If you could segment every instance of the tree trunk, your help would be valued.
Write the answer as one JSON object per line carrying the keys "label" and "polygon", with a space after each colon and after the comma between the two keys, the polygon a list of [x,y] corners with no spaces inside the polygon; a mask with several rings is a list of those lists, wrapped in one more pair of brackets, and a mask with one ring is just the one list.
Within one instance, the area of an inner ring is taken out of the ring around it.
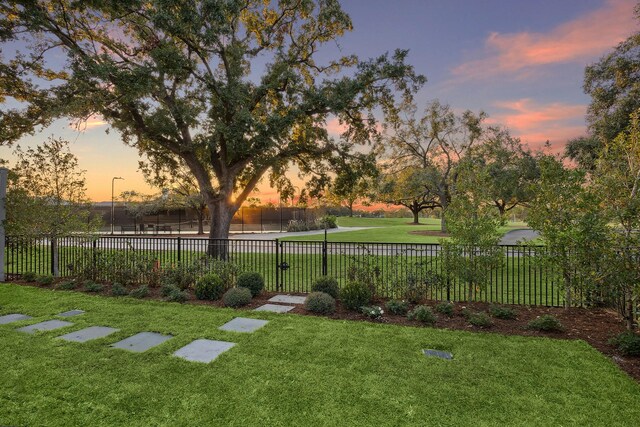
{"label": "tree trunk", "polygon": [[440,228],[441,226],[441,232],[446,233],[447,231],[445,215],[444,210],[443,210],[441,214],[441,223]]}
{"label": "tree trunk", "polygon": [[215,200],[207,204],[211,215],[209,238],[209,242],[207,252],[209,256],[224,260],[228,259],[228,240],[231,221],[237,209],[232,205],[222,200]]}
{"label": "tree trunk", "polygon": [[204,214],[205,206],[202,206],[197,209],[198,221],[198,230],[197,234],[199,235],[203,235],[204,233]]}
{"label": "tree trunk", "polygon": [[416,211],[412,210],[413,218],[413,224],[417,225],[418,223],[419,225],[419,211]]}
{"label": "tree trunk", "polygon": [[353,202],[348,204],[349,212],[349,217],[353,217]]}
{"label": "tree trunk", "polygon": [[627,329],[630,331],[634,331],[636,324],[634,314],[634,310],[633,291],[626,291],[626,302],[627,306],[626,310]]}

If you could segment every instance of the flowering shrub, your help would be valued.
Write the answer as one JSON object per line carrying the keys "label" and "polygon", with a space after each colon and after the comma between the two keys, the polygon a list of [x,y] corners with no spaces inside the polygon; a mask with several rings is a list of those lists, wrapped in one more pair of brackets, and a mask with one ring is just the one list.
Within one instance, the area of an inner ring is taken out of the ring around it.
{"label": "flowering shrub", "polygon": [[361,309],[362,313],[366,315],[368,317],[372,319],[380,319],[384,313],[384,311],[381,307],[377,306],[362,306]]}

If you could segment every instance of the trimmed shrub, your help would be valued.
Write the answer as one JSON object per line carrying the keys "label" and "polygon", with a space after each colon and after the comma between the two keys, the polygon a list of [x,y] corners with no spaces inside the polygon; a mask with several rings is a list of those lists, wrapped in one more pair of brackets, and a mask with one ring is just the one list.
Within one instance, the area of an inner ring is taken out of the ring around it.
{"label": "trimmed shrub", "polygon": [[496,318],[507,320],[511,320],[516,319],[517,315],[516,310],[510,307],[498,306],[492,306],[490,310],[491,315]]}
{"label": "trimmed shrub", "polygon": [[528,323],[527,329],[549,332],[550,331],[561,331],[564,329],[562,325],[557,318],[551,315],[543,315]]}
{"label": "trimmed shrub", "polygon": [[49,286],[53,283],[54,279],[53,276],[49,275],[41,275],[43,276],[38,276],[36,280],[37,283],[42,286]]}
{"label": "trimmed shrub", "polygon": [[169,284],[165,284],[161,286],[161,294],[163,297],[167,297],[172,293],[175,291],[180,291],[180,289],[175,285]]}
{"label": "trimmed shrub", "polygon": [[307,310],[315,313],[324,314],[331,314],[335,312],[336,308],[336,302],[334,298],[327,293],[323,292],[313,292],[307,296],[304,305]]}
{"label": "trimmed shrub", "polygon": [[209,273],[198,279],[195,286],[195,295],[197,299],[204,300],[217,300],[221,298],[226,288],[222,279],[216,273]]}
{"label": "trimmed shrub", "polygon": [[424,305],[420,305],[415,307],[412,311],[408,313],[408,320],[416,320],[428,325],[434,325],[437,320],[437,318],[430,307]]}
{"label": "trimmed shrub", "polygon": [[112,286],[111,291],[111,295],[116,296],[124,296],[128,295],[128,291],[127,288],[119,283],[113,283]]}
{"label": "trimmed shrub", "polygon": [[264,287],[264,280],[261,274],[256,272],[242,272],[237,278],[237,287],[246,288],[250,290],[252,296],[255,297],[261,293]]}
{"label": "trimmed shrub", "polygon": [[230,288],[222,297],[225,306],[232,307],[239,307],[244,306],[250,303],[252,297],[251,292],[248,288],[242,287]]}
{"label": "trimmed shrub", "polygon": [[640,356],[640,336],[630,331],[626,331],[609,340],[609,344],[614,345],[623,355],[630,356]]}
{"label": "trimmed shrub", "polygon": [[189,294],[185,291],[183,291],[176,287],[174,287],[174,288],[165,298],[166,301],[173,302],[183,303],[189,299]]}
{"label": "trimmed shrub", "polygon": [[435,307],[435,311],[436,311],[451,318],[454,314],[454,304],[451,302],[440,302],[442,303],[438,303]]}
{"label": "trimmed shrub", "polygon": [[391,313],[395,315],[406,315],[408,311],[409,307],[409,302],[402,300],[397,300],[393,299],[388,301],[385,305],[386,309]]}
{"label": "trimmed shrub", "polygon": [[196,277],[194,268],[177,265],[172,265],[162,269],[160,272],[160,276],[159,281],[161,285],[172,285],[181,290],[189,289],[196,281]]}
{"label": "trimmed shrub", "polygon": [[101,292],[104,288],[102,284],[91,281],[87,281],[84,283],[84,287],[85,291],[90,292],[95,292],[93,293]]}
{"label": "trimmed shrub", "polygon": [[477,312],[471,314],[466,318],[471,325],[482,328],[487,328],[492,326],[492,322],[489,316],[484,312]]}
{"label": "trimmed shrub", "polygon": [[346,308],[353,310],[360,310],[361,307],[370,304],[372,297],[373,297],[371,289],[366,283],[359,281],[350,281],[344,288],[339,291],[340,299]]}
{"label": "trimmed shrub", "polygon": [[56,289],[61,290],[72,290],[76,289],[77,285],[77,282],[73,281],[65,281],[61,282],[56,285]]}
{"label": "trimmed shrub", "polygon": [[36,273],[30,272],[26,272],[21,275],[21,279],[24,281],[29,282],[35,282],[38,277]]}
{"label": "trimmed shrub", "polygon": [[142,285],[132,290],[129,294],[129,296],[140,299],[147,297],[149,294],[149,289],[147,285]]}
{"label": "trimmed shrub", "polygon": [[334,298],[338,298],[339,288],[338,282],[335,278],[327,276],[321,276],[314,281],[311,288],[312,292],[320,292],[328,294]]}
{"label": "trimmed shrub", "polygon": [[361,308],[361,312],[365,315],[371,319],[377,320],[382,318],[383,313],[384,315],[384,310],[379,306],[364,306],[362,307]]}

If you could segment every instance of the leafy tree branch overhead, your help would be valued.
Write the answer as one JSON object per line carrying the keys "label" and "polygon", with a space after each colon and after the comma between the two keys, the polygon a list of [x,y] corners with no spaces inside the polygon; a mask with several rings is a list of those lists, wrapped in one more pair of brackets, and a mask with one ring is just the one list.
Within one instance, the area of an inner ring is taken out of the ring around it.
{"label": "leafy tree branch overhead", "polygon": [[[29,50],[10,58],[2,58],[0,72],[1,96],[20,100],[20,107],[0,112],[1,143],[8,144],[59,117],[83,118],[97,113],[122,135],[124,142],[134,146],[151,159],[175,154],[184,162],[194,176],[215,222],[210,237],[227,238],[231,217],[267,173],[276,184],[287,185],[282,178],[290,165],[295,163],[303,173],[326,174],[333,154],[352,152],[355,145],[367,143],[376,131],[373,111],[380,107],[384,113],[392,109],[397,95],[407,99],[426,81],[404,62],[408,52],[401,50],[362,62],[354,56],[339,57],[322,64],[317,58],[321,47],[353,29],[351,20],[335,0],[284,0],[268,2],[254,0],[150,1],[4,1],[0,7],[0,41],[7,42],[20,39],[29,41]],[[329,117],[336,117],[347,127],[341,142],[330,138],[324,126]],[[66,58],[62,67],[50,58],[59,54]]]}

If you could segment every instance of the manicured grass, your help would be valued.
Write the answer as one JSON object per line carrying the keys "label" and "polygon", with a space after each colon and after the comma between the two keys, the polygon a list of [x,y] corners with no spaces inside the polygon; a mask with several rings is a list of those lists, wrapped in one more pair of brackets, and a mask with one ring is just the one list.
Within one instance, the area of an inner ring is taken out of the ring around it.
{"label": "manicured grass", "polygon": [[[238,426],[257,425],[351,426],[446,425],[636,425],[640,412],[640,386],[619,370],[614,364],[584,342],[473,333],[263,313],[103,297],[0,284],[0,314],[19,312],[35,316],[32,320],[0,326],[0,425],[102,426],[136,425],[175,426],[214,425]],[[174,351],[199,337],[236,342],[236,346],[210,364],[191,363],[171,356]],[[173,339],[145,353],[137,354],[109,348],[108,344],[141,331],[155,331],[174,335]],[[53,318],[52,314],[75,308],[86,310],[87,314],[71,319],[76,325],[65,330],[29,335],[16,332],[15,327]],[[112,326],[122,330],[110,337],[82,344],[62,342],[55,336],[92,325]],[[251,335],[219,331],[217,327],[236,316],[255,317],[271,320],[267,326]],[[424,347],[453,351],[454,361],[425,358],[420,352]]]}
{"label": "manicured grass", "polygon": [[[342,227],[376,227],[371,229],[348,231],[327,234],[327,240],[333,242],[371,242],[404,243],[439,243],[442,237],[416,234],[411,233],[417,231],[440,231],[440,220],[432,218],[420,218],[420,225],[414,225],[411,218],[362,218],[338,217],[337,224]],[[280,240],[299,241],[324,241],[324,234],[315,235],[286,237]],[[499,230],[503,234],[512,230],[528,228],[527,224],[522,222],[510,222]]]}

